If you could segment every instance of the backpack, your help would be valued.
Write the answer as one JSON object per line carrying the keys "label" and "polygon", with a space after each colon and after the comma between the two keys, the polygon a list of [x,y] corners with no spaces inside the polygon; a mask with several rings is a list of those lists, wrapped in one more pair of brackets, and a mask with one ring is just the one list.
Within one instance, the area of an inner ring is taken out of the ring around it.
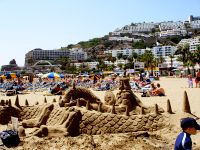
{"label": "backpack", "polygon": [[18,145],[20,142],[20,140],[17,132],[13,130],[5,130],[1,132],[0,133],[0,137],[4,145],[9,148],[12,147],[18,146]]}

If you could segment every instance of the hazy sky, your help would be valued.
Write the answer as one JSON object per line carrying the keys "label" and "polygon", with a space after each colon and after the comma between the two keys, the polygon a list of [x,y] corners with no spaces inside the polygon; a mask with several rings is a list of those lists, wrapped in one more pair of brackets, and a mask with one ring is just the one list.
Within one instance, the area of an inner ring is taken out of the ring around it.
{"label": "hazy sky", "polygon": [[11,59],[15,58],[18,65],[23,66],[24,64],[25,53],[35,48],[50,49],[57,49],[68,45],[69,44],[74,44],[80,41],[86,41],[95,37],[101,37],[116,29],[133,22],[151,22],[188,20],[187,19],[189,15],[200,16],[200,0],[0,0],[0,65],[7,64]]}

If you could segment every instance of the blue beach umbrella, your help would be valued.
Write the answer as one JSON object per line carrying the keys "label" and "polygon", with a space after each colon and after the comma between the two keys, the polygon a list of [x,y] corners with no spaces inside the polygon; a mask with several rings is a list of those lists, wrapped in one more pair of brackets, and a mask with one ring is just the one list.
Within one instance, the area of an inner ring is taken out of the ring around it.
{"label": "blue beach umbrella", "polygon": [[48,73],[42,76],[42,78],[52,78],[52,79],[56,78],[60,78],[62,77],[58,74],[54,72],[49,72],[51,73]]}
{"label": "blue beach umbrella", "polygon": [[64,75],[63,74],[59,74],[60,78],[64,78]]}

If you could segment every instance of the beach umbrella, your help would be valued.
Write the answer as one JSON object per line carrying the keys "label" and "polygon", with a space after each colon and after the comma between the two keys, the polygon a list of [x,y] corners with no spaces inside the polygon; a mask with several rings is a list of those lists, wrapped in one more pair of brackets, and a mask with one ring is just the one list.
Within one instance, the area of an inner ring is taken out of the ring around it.
{"label": "beach umbrella", "polygon": [[64,75],[63,74],[59,74],[60,78],[64,78]]}
{"label": "beach umbrella", "polygon": [[6,78],[7,79],[11,79],[15,78],[20,77],[20,74],[14,73],[7,73],[4,75]]}
{"label": "beach umbrella", "polygon": [[93,80],[100,80],[101,76],[100,78],[100,75],[94,74],[93,75],[89,75],[89,78]]}
{"label": "beach umbrella", "polygon": [[45,74],[41,77],[44,78],[52,78],[52,79],[56,78],[60,78],[62,77],[58,74],[54,72],[50,72],[50,73]]}
{"label": "beach umbrella", "polygon": [[6,76],[5,75],[1,75],[0,78],[5,79],[6,79]]}

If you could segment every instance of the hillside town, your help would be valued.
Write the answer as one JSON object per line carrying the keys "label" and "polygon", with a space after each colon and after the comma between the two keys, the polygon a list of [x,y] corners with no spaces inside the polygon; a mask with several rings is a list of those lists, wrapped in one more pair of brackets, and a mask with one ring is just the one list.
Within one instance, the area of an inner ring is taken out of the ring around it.
{"label": "hillside town", "polygon": [[[199,68],[198,59],[196,62],[190,63],[192,60],[188,60],[184,61],[180,56],[182,47],[187,47],[187,53],[195,54],[195,52],[199,51],[200,39],[200,17],[195,17],[191,15],[186,21],[175,21],[177,22],[170,21],[155,23],[152,22],[148,23],[132,23],[121,28],[116,29],[103,37],[89,40],[88,43],[94,43],[86,47],[87,42],[80,42],[76,44],[72,44],[65,47],[61,47],[60,49],[48,50],[44,50],[40,48],[36,48],[26,53],[25,58],[25,65],[22,67],[6,65],[1,67],[1,71],[7,72],[12,71],[20,71],[31,73],[48,72],[52,68],[58,72],[66,73],[70,73],[98,71],[112,71],[117,68],[120,70],[129,69],[137,71],[148,69],[151,70],[159,71],[165,76],[169,70],[177,69],[182,70],[193,67],[197,70]],[[148,53],[152,57],[149,64],[143,56]]]}

